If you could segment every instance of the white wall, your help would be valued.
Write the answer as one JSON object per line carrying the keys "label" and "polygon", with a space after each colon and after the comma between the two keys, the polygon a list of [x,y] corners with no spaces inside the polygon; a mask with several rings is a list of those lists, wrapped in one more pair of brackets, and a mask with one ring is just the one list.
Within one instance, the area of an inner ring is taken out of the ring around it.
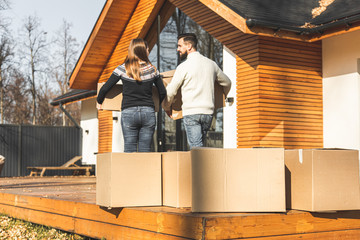
{"label": "white wall", "polygon": [[235,101],[232,103],[226,103],[226,105],[223,109],[223,144],[224,148],[237,148],[237,132],[236,121],[237,123],[236,114],[236,58],[235,54],[228,49],[224,46],[223,51],[223,70],[226,75],[230,78],[232,82],[232,86],[230,91],[227,97],[232,97]]}
{"label": "white wall", "polygon": [[[83,140],[82,153],[83,157],[82,162],[84,164],[96,164],[96,154],[98,151],[98,120],[96,104],[96,98],[81,101],[81,122],[80,124],[83,130]],[[121,125],[121,112],[113,111],[113,125],[112,148],[112,152],[123,152],[124,148],[124,144],[123,139]]]}
{"label": "white wall", "polygon": [[359,75],[360,43],[360,30],[322,40],[323,41],[323,99],[324,139],[324,147],[336,147],[343,148],[360,149],[360,79]]}
{"label": "white wall", "polygon": [[124,152],[124,143],[122,130],[121,125],[121,112],[119,112],[113,111],[113,119],[112,145],[112,152]]}
{"label": "white wall", "polygon": [[98,152],[98,122],[96,104],[96,98],[91,98],[93,99],[88,99],[81,102],[81,120],[80,124],[82,128],[83,133],[82,152],[82,157],[83,155],[82,162],[84,164],[96,164],[96,156],[97,155],[93,154]]}

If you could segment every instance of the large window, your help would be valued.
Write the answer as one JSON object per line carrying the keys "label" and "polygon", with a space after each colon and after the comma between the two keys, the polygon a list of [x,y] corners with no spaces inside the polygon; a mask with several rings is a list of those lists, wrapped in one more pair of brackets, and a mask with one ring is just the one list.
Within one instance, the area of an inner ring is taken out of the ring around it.
{"label": "large window", "polygon": [[[150,61],[162,72],[174,70],[180,62],[176,51],[177,45],[177,36],[182,33],[189,32],[195,33],[198,38],[198,51],[203,55],[213,60],[222,68],[223,56],[223,48],[221,44],[191,19],[178,9],[176,9],[163,30],[160,35],[160,66],[157,66],[157,51],[158,45],[155,46],[150,53]],[[190,150],[187,144],[186,135],[182,121],[183,120],[173,120],[167,116],[163,111],[162,113],[162,125],[161,129],[157,129],[154,139],[154,151],[160,151]],[[206,139],[205,146],[212,147],[223,147],[223,110],[218,108],[214,114],[212,126]],[[162,146],[159,146],[159,138],[160,140]]]}

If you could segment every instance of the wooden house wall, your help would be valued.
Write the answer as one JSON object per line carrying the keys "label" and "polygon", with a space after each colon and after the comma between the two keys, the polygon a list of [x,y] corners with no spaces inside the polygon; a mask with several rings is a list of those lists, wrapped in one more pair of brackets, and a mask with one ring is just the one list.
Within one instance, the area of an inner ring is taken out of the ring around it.
{"label": "wooden house wall", "polygon": [[245,34],[215,13],[202,3],[195,0],[169,0],[176,6],[233,52],[237,57],[237,78],[236,82],[237,100],[237,147],[246,147],[262,146],[267,147],[302,148],[322,147],[323,143],[322,126],[323,122],[322,111],[322,64],[321,43],[308,43],[299,41]]}
{"label": "wooden house wall", "polygon": [[322,82],[322,49],[321,42],[311,43],[266,37],[259,37],[259,63],[258,67],[259,77],[259,89],[260,93],[259,102],[259,111],[260,123],[257,138],[260,146],[276,146],[288,148],[319,148],[323,146],[323,125]]}
{"label": "wooden house wall", "polygon": [[323,146],[322,86],[322,64],[321,43],[310,43],[266,37],[257,36],[253,44],[248,44],[241,54],[237,54],[237,115],[238,119],[237,132],[238,147],[250,147],[255,146],[297,148],[311,148]]}

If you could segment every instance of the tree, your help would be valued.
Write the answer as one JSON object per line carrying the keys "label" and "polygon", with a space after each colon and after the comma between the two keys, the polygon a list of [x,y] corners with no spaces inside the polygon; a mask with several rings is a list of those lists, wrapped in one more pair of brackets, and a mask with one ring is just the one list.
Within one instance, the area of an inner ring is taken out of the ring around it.
{"label": "tree", "polygon": [[49,125],[53,126],[62,124],[61,123],[61,114],[60,109],[52,107],[50,104],[51,100],[55,98],[57,96],[57,92],[53,89],[50,86],[49,81],[45,81],[37,90],[38,95],[37,96],[38,101],[37,120],[37,124],[42,125]]}
{"label": "tree", "polygon": [[0,10],[4,10],[9,8],[9,1],[7,0],[0,0]]}
{"label": "tree", "polygon": [[9,73],[9,78],[11,80],[6,86],[6,94],[4,97],[5,108],[4,109],[4,120],[6,123],[19,124],[29,124],[30,122],[31,111],[28,107],[30,102],[29,94],[28,83],[25,79],[25,76],[21,72],[14,68],[10,68]]}
{"label": "tree", "polygon": [[37,85],[39,74],[44,73],[43,69],[44,67],[43,65],[46,61],[46,57],[45,53],[47,46],[46,36],[46,32],[40,29],[40,20],[35,16],[28,16],[24,21],[23,30],[22,32],[24,49],[20,49],[20,53],[23,59],[29,68],[27,71],[29,75],[26,79],[30,82],[30,90],[32,98],[32,124],[36,124],[36,108],[37,104],[36,100],[37,92]]}
{"label": "tree", "polygon": [[[4,93],[4,83],[3,79],[4,79],[3,75],[5,70],[9,65],[10,60],[13,55],[13,53],[11,45],[11,41],[9,35],[8,27],[8,23],[5,18],[0,15],[0,36],[1,34],[0,43],[0,106],[1,124],[5,123],[4,122],[4,113],[3,109],[4,103],[3,105]],[[8,0],[0,0],[0,11],[5,10],[9,8],[9,4]]]}
{"label": "tree", "polygon": [[[72,25],[65,20],[63,20],[63,24],[57,32],[57,37],[54,41],[57,47],[57,49],[53,55],[54,57],[54,66],[52,74],[59,87],[61,95],[66,94],[69,90],[68,82],[71,72],[74,67],[76,63],[79,46],[76,40],[71,34],[71,29]],[[67,125],[66,118],[65,114],[63,114],[62,119],[63,126]]]}
{"label": "tree", "polygon": [[[0,34],[3,31],[8,31],[7,28],[9,24],[9,22],[5,18],[0,15]],[[10,8],[9,3],[9,1],[7,0],[0,0],[0,11],[5,10]]]}
{"label": "tree", "polygon": [[10,40],[6,35],[3,35],[0,40],[0,110],[1,120],[1,124],[3,124],[4,120],[4,113],[3,109],[4,103],[3,105],[4,99],[4,88],[3,73],[9,63],[11,58],[13,55]]}

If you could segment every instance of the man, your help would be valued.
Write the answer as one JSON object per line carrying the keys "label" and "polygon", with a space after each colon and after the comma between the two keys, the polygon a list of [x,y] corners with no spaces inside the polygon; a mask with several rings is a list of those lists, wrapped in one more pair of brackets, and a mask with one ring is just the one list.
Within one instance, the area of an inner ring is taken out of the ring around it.
{"label": "man", "polygon": [[[222,71],[215,62],[201,55],[197,50],[197,39],[195,34],[189,33],[178,35],[178,45],[177,49],[181,60],[185,60],[177,67],[172,80],[167,87],[167,102],[166,106],[170,106],[179,88],[181,88],[183,106],[182,107],[183,121],[187,137],[188,143],[191,149],[195,147],[202,147],[207,132],[210,128],[214,111],[214,85],[216,80],[223,88],[223,91],[226,97],[230,89],[231,85],[231,81]],[[166,109],[167,114],[171,117],[171,109]]]}

